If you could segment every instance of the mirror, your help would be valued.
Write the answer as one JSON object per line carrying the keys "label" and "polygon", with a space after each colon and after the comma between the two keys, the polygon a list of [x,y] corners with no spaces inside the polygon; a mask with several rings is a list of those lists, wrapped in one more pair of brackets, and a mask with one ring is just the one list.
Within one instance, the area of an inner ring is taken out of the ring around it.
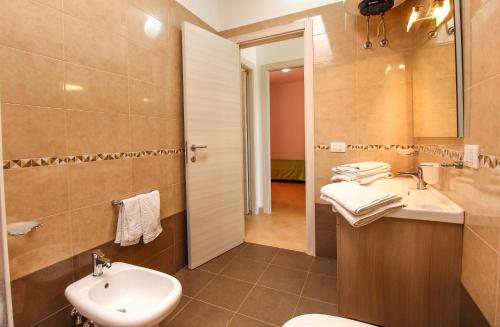
{"label": "mirror", "polygon": [[462,52],[460,15],[459,0],[454,5],[453,0],[414,0],[410,8],[407,30],[412,40],[411,60],[412,64],[412,91],[413,113],[413,128],[415,137],[463,137],[464,130]]}

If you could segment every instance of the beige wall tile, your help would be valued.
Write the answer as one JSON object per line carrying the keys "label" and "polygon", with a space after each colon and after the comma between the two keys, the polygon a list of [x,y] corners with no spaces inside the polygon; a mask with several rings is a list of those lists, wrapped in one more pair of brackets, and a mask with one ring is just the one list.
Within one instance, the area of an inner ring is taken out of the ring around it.
{"label": "beige wall tile", "polygon": [[131,147],[131,136],[129,117],[128,115],[113,114],[90,112],[67,110],[67,136],[68,152],[75,155],[80,154],[87,154],[130,151]]}
{"label": "beige wall tile", "polygon": [[497,14],[500,10],[500,4],[498,1],[490,0],[488,1],[482,1],[483,5],[475,11],[471,11],[471,42],[470,46],[472,70],[471,71],[471,79],[473,84],[481,81],[485,79],[500,74],[500,64],[497,59],[500,52],[500,44],[497,36],[500,31],[500,24],[498,20]]}
{"label": "beige wall tile", "polygon": [[167,129],[162,129],[162,143],[166,143],[165,144],[167,148],[175,148],[184,147],[184,128],[183,119],[167,119]]}
{"label": "beige wall tile", "polygon": [[7,216],[8,223],[26,220],[30,220],[60,213],[66,211],[68,207],[67,167],[61,166],[54,167],[44,167],[7,170],[4,172],[5,184],[5,192]]}
{"label": "beige wall tile", "polygon": [[13,280],[68,258],[72,256],[71,233],[71,227],[68,214],[64,213],[37,220],[44,226],[23,237],[9,237],[8,241],[10,268],[10,276]]}
{"label": "beige wall tile", "polygon": [[159,50],[145,47],[145,46],[136,44],[129,41],[128,47],[129,63],[129,71],[130,77],[158,85],[158,86],[167,87],[168,75],[164,72],[168,72],[169,59],[168,54]]}
{"label": "beige wall tile", "polygon": [[65,92],[65,108],[104,112],[109,112],[129,114],[128,95],[128,82],[126,77],[122,75],[111,73],[82,66],[66,63]]}
{"label": "beige wall tile", "polygon": [[500,74],[493,79],[489,79],[472,87],[470,91],[470,129],[467,142],[474,142],[470,144],[480,144],[482,153],[500,154],[500,143],[498,135],[498,129],[500,125],[500,99],[498,95],[498,85],[500,85]]}
{"label": "beige wall tile", "polygon": [[356,91],[354,87],[351,88],[340,89],[333,92],[329,90],[316,91],[314,94],[314,104],[315,108],[314,113],[315,119],[335,119],[339,114],[344,115],[349,114],[356,117],[356,109],[355,105],[356,101]]}
{"label": "beige wall tile", "polygon": [[139,44],[145,47],[163,51],[166,52],[168,43],[168,25],[160,20],[133,6],[128,7],[127,23],[129,40],[134,43]]}
{"label": "beige wall tile", "polygon": [[313,37],[314,47],[314,63],[331,62],[336,64],[349,63],[355,60],[356,53],[355,36],[352,32],[340,33],[330,32],[332,33],[316,35]]}
{"label": "beige wall tile", "polygon": [[4,159],[35,158],[53,156],[60,156],[66,154],[65,124],[65,112],[61,109],[55,109],[17,105],[12,105],[4,104],[2,107],[3,137],[3,147]]}
{"label": "beige wall tile", "polygon": [[56,9],[62,9],[62,0],[33,0],[34,2],[42,4]]}
{"label": "beige wall tile", "polygon": [[106,203],[84,208],[70,212],[70,216],[72,232],[73,255],[75,255],[98,246],[114,239],[116,235],[117,211],[110,203]]}
{"label": "beige wall tile", "polygon": [[64,35],[65,59],[69,62],[79,64],[96,68],[111,72],[122,74],[127,74],[127,39],[116,34],[104,31],[95,27],[93,23],[84,21],[68,15],[64,15],[64,21],[65,31]]}
{"label": "beige wall tile", "polygon": [[159,149],[161,146],[161,130],[165,128],[165,126],[162,126],[162,120],[156,117],[140,116],[134,115],[131,116],[132,134],[132,148],[134,151]]}
{"label": "beige wall tile", "polygon": [[82,207],[104,202],[109,202],[114,199],[120,199],[125,198],[132,194],[132,185],[131,174],[132,170],[131,159],[121,159],[123,160],[102,161],[71,165],[68,167],[69,179],[69,199],[70,209],[76,209]]}
{"label": "beige wall tile", "polygon": [[161,157],[145,157],[141,158],[132,158],[132,188],[134,194],[148,192],[154,190],[159,190],[162,185],[161,173],[161,169],[160,165]]}
{"label": "beige wall tile", "polygon": [[359,138],[358,140],[360,144],[407,144],[411,142],[412,138],[408,130],[408,120],[409,118],[406,112],[403,112],[398,114],[371,115],[360,115],[358,118],[358,124],[356,128],[359,133]]}
{"label": "beige wall tile", "polygon": [[331,64],[318,64],[314,66],[314,87],[315,91],[320,91],[324,90],[335,91],[340,89],[342,90],[348,88],[354,88],[356,84],[356,65],[354,64],[335,65]]}
{"label": "beige wall tile", "polygon": [[64,104],[63,92],[64,72],[64,66],[63,62],[45,57],[5,47],[0,46],[0,68],[2,72],[0,75],[0,85],[2,90],[1,99],[3,103],[24,104],[62,108]]}
{"label": "beige wall tile", "polygon": [[132,114],[141,115],[154,116],[167,117],[169,113],[167,94],[168,96],[167,89],[160,87],[158,87],[152,84],[133,79],[130,79],[130,106]]}
{"label": "beige wall tile", "polygon": [[129,3],[133,6],[156,18],[165,23],[168,22],[168,17],[169,1],[147,0],[130,0]]}
{"label": "beige wall tile", "polygon": [[87,0],[83,1],[77,0],[64,0],[64,12],[75,17],[82,19],[109,32],[115,33],[126,36],[127,35],[126,20],[127,0],[108,0],[104,1],[98,0]]}
{"label": "beige wall tile", "polygon": [[464,242],[462,268],[462,283],[477,304],[488,321],[493,324],[495,320],[496,304],[496,291],[498,268],[498,255],[494,250],[489,247],[469,229],[465,227],[464,232]]}
{"label": "beige wall tile", "polygon": [[63,54],[63,48],[62,43],[63,33],[62,16],[59,11],[43,5],[27,0],[18,0],[14,1],[6,0],[0,2],[1,11],[0,9],[0,44],[11,47],[37,53],[51,57],[61,59]]}
{"label": "beige wall tile", "polygon": [[315,144],[330,144],[330,142],[346,142],[349,144],[354,144],[358,143],[358,137],[359,133],[355,126],[357,121],[356,115],[348,114],[338,114],[335,118],[329,119],[315,119]]}
{"label": "beige wall tile", "polygon": [[163,187],[175,184],[185,183],[185,160],[183,155],[172,155],[170,156],[162,157],[160,162],[162,178],[162,185]]}
{"label": "beige wall tile", "polygon": [[313,21],[313,34],[316,35],[327,33],[349,32],[354,35],[355,21],[355,17],[351,15],[346,13],[346,12],[341,4],[335,4],[318,9],[318,13],[312,15]]}

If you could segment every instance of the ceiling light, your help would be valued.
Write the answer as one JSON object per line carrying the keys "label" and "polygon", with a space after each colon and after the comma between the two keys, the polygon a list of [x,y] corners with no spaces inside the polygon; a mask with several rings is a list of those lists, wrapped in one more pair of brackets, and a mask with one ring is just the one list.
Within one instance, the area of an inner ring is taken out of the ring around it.
{"label": "ceiling light", "polygon": [[290,71],[292,69],[288,68],[284,68],[280,70],[282,71],[280,72],[286,73]]}

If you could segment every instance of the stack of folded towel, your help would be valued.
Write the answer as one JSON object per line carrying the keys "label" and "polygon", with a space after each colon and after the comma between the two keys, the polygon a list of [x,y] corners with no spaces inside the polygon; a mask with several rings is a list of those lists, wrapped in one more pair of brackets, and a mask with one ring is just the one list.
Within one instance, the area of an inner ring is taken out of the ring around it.
{"label": "stack of folded towel", "polygon": [[321,188],[321,199],[333,205],[336,211],[342,215],[352,226],[357,227],[363,226],[372,222],[386,215],[391,212],[403,207],[402,198],[399,194],[386,192],[363,186],[354,181],[343,181],[326,185]]}
{"label": "stack of folded towel", "polygon": [[331,179],[332,182],[349,181],[356,181],[362,185],[368,184],[378,179],[384,178],[388,178],[393,176],[391,172],[391,166],[387,163],[375,161],[369,161],[367,162],[362,162],[350,164],[343,165],[336,167],[332,169],[335,174]]}
{"label": "stack of folded towel", "polygon": [[141,236],[144,243],[148,243],[154,240],[162,231],[160,220],[160,195],[158,191],[151,191],[153,192],[138,195],[128,199],[124,199],[119,212],[115,243],[125,246],[133,245],[139,243]]}

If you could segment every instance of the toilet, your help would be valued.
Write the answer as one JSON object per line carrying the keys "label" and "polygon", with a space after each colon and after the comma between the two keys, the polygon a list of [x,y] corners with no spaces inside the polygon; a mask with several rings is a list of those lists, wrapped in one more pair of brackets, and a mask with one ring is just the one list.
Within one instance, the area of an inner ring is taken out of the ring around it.
{"label": "toilet", "polygon": [[321,314],[308,314],[295,317],[284,324],[283,327],[365,327],[374,326],[369,324],[345,318],[340,317]]}

